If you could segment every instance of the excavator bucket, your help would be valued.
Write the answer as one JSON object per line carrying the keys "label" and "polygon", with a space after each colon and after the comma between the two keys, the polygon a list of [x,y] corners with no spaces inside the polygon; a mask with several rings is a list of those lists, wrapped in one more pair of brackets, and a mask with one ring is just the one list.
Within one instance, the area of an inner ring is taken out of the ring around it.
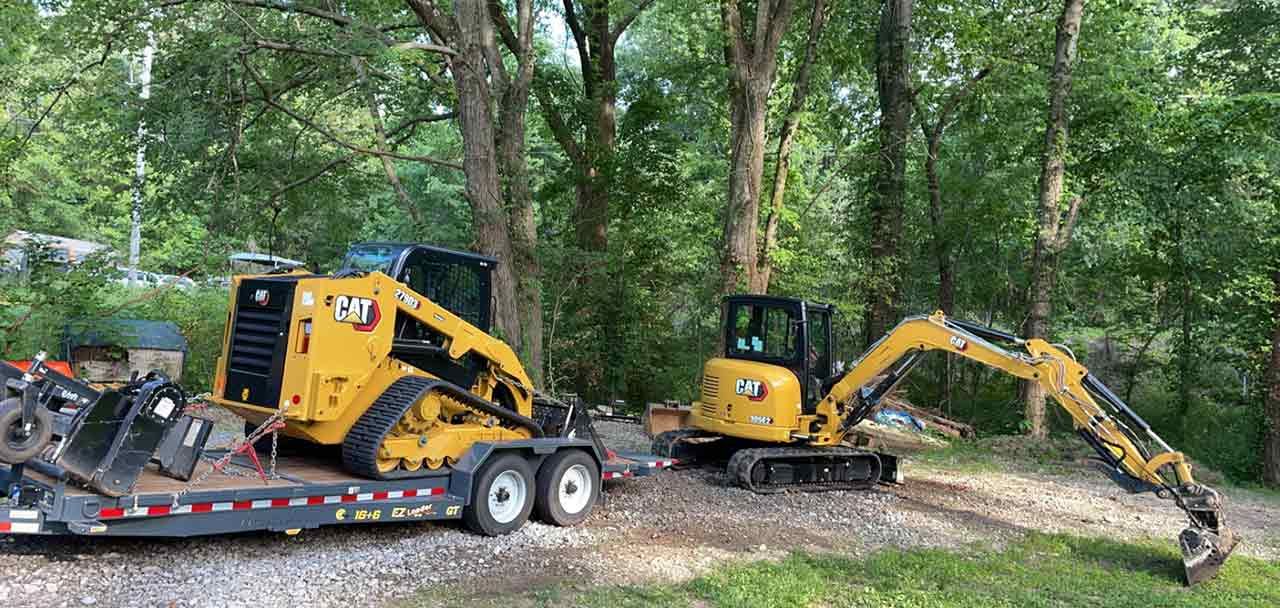
{"label": "excavator bucket", "polygon": [[1225,525],[1223,518],[1223,498],[1217,491],[1203,485],[1189,484],[1178,489],[1180,504],[1189,517],[1191,525],[1179,534],[1179,544],[1182,551],[1187,585],[1191,586],[1214,578],[1239,542],[1235,533]]}
{"label": "excavator bucket", "polygon": [[1179,536],[1179,544],[1182,551],[1187,585],[1192,586],[1214,578],[1239,542],[1238,538],[1230,528],[1221,528],[1216,532],[1192,526],[1183,530]]}

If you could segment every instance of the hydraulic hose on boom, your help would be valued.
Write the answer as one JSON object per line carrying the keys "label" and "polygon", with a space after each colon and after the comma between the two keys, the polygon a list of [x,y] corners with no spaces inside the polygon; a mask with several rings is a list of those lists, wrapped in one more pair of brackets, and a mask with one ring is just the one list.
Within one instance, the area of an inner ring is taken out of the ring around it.
{"label": "hydraulic hose on boom", "polygon": [[1040,339],[1024,339],[975,324],[951,319],[939,312],[933,315],[907,318],[877,342],[834,384],[817,406],[818,429],[810,443],[838,444],[911,370],[926,352],[935,350],[953,353],[1039,385],[1072,417],[1079,435],[1098,453],[1097,464],[1110,478],[1130,492],[1153,492],[1159,497],[1173,500],[1188,516],[1190,525],[1178,536],[1190,585],[1213,577],[1239,541],[1223,521],[1223,499],[1217,491],[1194,480],[1186,457],[1163,441],[1142,418],[1084,367],[1065,346],[1052,344]]}

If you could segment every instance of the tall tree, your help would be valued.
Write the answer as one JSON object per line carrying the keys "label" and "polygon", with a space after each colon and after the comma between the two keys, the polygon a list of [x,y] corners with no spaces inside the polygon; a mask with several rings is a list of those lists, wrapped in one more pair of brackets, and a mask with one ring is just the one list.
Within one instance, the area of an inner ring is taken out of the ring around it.
{"label": "tall tree", "polygon": [[743,288],[758,290],[758,243],[757,238],[761,184],[767,140],[766,127],[769,95],[775,81],[778,49],[790,23],[795,0],[759,0],[755,5],[754,28],[745,29],[741,11],[747,3],[740,0],[721,0],[721,22],[724,38],[724,53],[729,72],[731,127],[731,150],[728,183],[728,195],[724,218],[723,247],[721,262],[721,294],[728,294]]}
{"label": "tall tree", "polygon": [[[1048,336],[1052,297],[1057,275],[1057,258],[1069,245],[1082,200],[1078,195],[1071,199],[1064,219],[1060,203],[1063,190],[1067,152],[1069,118],[1067,105],[1072,83],[1072,72],[1077,53],[1077,45],[1085,0],[1066,0],[1056,26],[1055,56],[1048,88],[1048,112],[1038,192],[1037,220],[1038,228],[1031,261],[1030,307],[1024,332],[1028,338],[1044,338]],[[1045,421],[1045,393],[1037,383],[1024,383],[1025,415],[1028,433],[1033,437],[1044,438],[1048,431]]]}
{"label": "tall tree", "polygon": [[933,244],[933,249],[938,275],[937,306],[948,315],[953,313],[955,298],[954,264],[951,240],[945,228],[945,207],[938,165],[944,135],[960,105],[980,81],[990,74],[991,68],[987,67],[959,82],[946,96],[931,124],[924,112],[918,109],[920,130],[924,138],[926,151],[925,162],[926,187],[929,198],[929,218]]}
{"label": "tall tree", "polygon": [[519,0],[516,5],[516,22],[514,31],[499,0],[488,0],[491,17],[504,44],[516,59],[515,74],[508,74],[502,64],[502,58],[490,35],[485,38],[491,65],[498,65],[493,77],[499,102],[498,152],[505,199],[510,207],[511,237],[514,264],[518,270],[517,291],[520,304],[524,356],[533,380],[541,386],[543,379],[543,325],[541,267],[537,254],[537,230],[527,162],[526,143],[527,110],[534,75],[533,24],[534,20],[532,0]]}
{"label": "tall tree", "polygon": [[[140,265],[143,212],[146,181],[146,165],[147,131],[145,118],[141,118],[138,123],[136,134],[135,167],[134,179],[132,185],[131,220],[129,244],[129,265],[128,278],[131,283],[135,282]],[[149,23],[145,24],[147,41],[142,51],[138,76],[139,98],[140,104],[145,105],[151,94],[152,69],[155,50],[155,35]]]}
{"label": "tall tree", "polygon": [[791,100],[784,118],[779,137],[764,241],[752,290],[757,293],[767,293],[773,269],[773,256],[777,245],[780,220],[783,210],[793,143],[808,96],[810,76],[823,30],[828,19],[828,2],[824,0],[814,0],[811,14],[805,51],[794,80]]}
{"label": "tall tree", "polygon": [[1271,341],[1271,351],[1266,370],[1266,391],[1264,411],[1267,422],[1267,428],[1264,440],[1264,481],[1273,486],[1280,485],[1280,269],[1273,272],[1273,331]]}
{"label": "tall tree", "polygon": [[546,83],[536,91],[539,104],[554,137],[574,168],[576,202],[572,215],[576,245],[585,251],[605,252],[608,241],[609,202],[612,185],[612,166],[617,140],[617,67],[615,49],[623,33],[655,0],[636,0],[615,23],[610,12],[617,5],[609,0],[563,0],[563,15],[578,54],[583,96],[586,108],[581,138],[577,137]]}
{"label": "tall tree", "polygon": [[[449,47],[452,51],[444,54],[454,84],[464,151],[465,194],[471,205],[478,249],[503,261],[494,272],[497,324],[505,339],[526,356],[532,369],[541,369],[541,300],[521,301],[521,293],[530,298],[541,293],[533,279],[523,290],[517,276],[536,273],[536,269],[517,267],[511,217],[507,210],[506,195],[511,194],[524,200],[513,201],[517,214],[532,213],[524,160],[524,109],[532,76],[532,57],[527,48],[531,44],[532,0],[520,0],[517,4],[519,38],[514,41],[519,65],[515,80],[508,73],[496,41],[494,17],[503,14],[499,3],[490,10],[489,0],[459,0],[454,3],[450,14],[431,0],[407,0],[434,43]],[[536,319],[538,340],[527,340],[520,308],[525,307],[524,318]],[[536,246],[527,230],[528,226],[521,225],[520,236],[525,249]],[[529,261],[532,256],[522,256],[521,261]]]}
{"label": "tall tree", "polygon": [[880,338],[897,318],[903,280],[901,275],[900,252],[906,194],[905,166],[907,145],[911,129],[912,97],[910,67],[913,0],[884,0],[881,6],[880,22],[876,37],[876,82],[880,109],[878,162],[870,205],[869,231],[871,279],[868,283],[864,330],[864,335],[868,345]]}

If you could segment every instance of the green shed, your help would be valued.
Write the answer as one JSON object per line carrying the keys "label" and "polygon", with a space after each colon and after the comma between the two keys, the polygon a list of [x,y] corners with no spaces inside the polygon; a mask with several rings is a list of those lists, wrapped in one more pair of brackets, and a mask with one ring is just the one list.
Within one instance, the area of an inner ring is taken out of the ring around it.
{"label": "green shed", "polygon": [[124,319],[76,320],[67,324],[64,331],[63,356],[80,379],[97,383],[115,383],[128,381],[133,373],[143,375],[152,370],[161,370],[175,381],[180,381],[188,348],[187,341],[173,322]]}

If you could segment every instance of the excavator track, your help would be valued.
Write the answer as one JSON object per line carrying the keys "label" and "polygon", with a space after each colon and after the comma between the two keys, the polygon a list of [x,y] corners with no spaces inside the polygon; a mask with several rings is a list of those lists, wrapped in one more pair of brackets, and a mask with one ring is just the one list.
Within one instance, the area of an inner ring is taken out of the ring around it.
{"label": "excavator track", "polygon": [[377,465],[377,452],[387,435],[415,403],[442,381],[416,376],[406,376],[397,380],[380,395],[346,435],[342,447],[343,466],[351,473],[374,479],[395,479],[421,477],[442,474],[424,467],[413,471],[401,469],[389,471],[380,471]]}
{"label": "excavator track", "polygon": [[864,490],[873,488],[881,478],[882,466],[880,456],[873,452],[842,447],[808,448],[804,447],[768,447],[742,449],[735,452],[728,462],[727,473],[735,483],[756,493],[767,494],[793,489],[807,491]]}

